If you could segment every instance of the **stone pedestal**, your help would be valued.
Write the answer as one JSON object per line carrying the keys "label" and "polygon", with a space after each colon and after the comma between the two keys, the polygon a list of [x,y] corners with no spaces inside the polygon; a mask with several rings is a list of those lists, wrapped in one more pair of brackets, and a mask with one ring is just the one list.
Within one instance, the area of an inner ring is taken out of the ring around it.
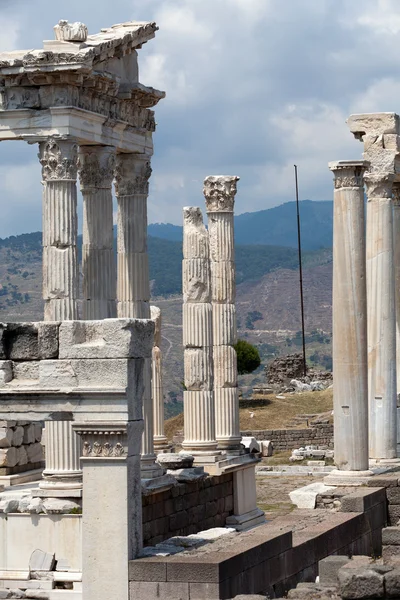
{"label": "stone pedestal", "polygon": [[214,388],[215,399],[216,435],[219,448],[230,453],[240,453],[240,446],[239,406],[237,380],[237,361],[236,352],[233,346],[237,340],[235,297],[234,229],[233,224],[234,200],[238,176],[208,176],[204,182],[204,193],[209,223],[208,224],[210,247],[213,338]]}
{"label": "stone pedestal", "polygon": [[128,600],[129,594],[128,561],[137,557],[142,547],[142,503],[140,479],[140,442],[143,430],[143,421],[131,421],[127,423],[106,423],[74,424],[75,431],[82,437],[83,443],[82,461],[84,488],[84,508],[82,516],[83,586],[83,597],[87,600],[108,600],[113,597],[122,600]]}
{"label": "stone pedestal", "polygon": [[182,446],[184,451],[194,455],[198,461],[208,460],[215,461],[220,454],[217,450],[217,442],[215,436],[215,413],[213,387],[212,340],[212,316],[208,234],[204,226],[201,211],[196,207],[184,207],[183,244],[183,334],[184,356],[184,440]]}
{"label": "stone pedestal", "polygon": [[83,197],[83,236],[82,259],[83,283],[83,319],[91,320],[116,317],[116,274],[113,247],[113,222],[112,183],[114,174],[115,156],[115,148],[110,146],[81,146],[79,152],[79,172],[81,189]]}
{"label": "stone pedestal", "polygon": [[76,187],[77,171],[77,144],[72,140],[62,140],[50,138],[47,142],[42,142],[39,146],[40,150],[39,157],[42,168],[43,198],[43,297],[45,301],[45,320],[57,321],[62,320],[72,320],[78,317],[77,307],[78,289],[77,228],[77,191]]}
{"label": "stone pedestal", "polygon": [[162,363],[161,340],[161,310],[157,307],[151,305],[151,317],[155,324],[154,346],[152,352],[152,391],[154,418],[154,433],[153,438],[155,451],[158,453],[169,449],[168,441],[164,431],[164,399],[162,379]]}
{"label": "stone pedestal", "polygon": [[339,161],[328,164],[334,175],[334,187],[333,282],[333,359],[334,381],[334,436],[335,462],[339,471],[353,472],[368,471],[368,375],[367,352],[367,313],[366,280],[364,193],[363,174],[368,165],[367,161]]}
{"label": "stone pedestal", "polygon": [[235,528],[239,531],[244,530],[265,522],[265,516],[263,511],[257,507],[256,501],[256,490],[255,469],[255,465],[248,465],[234,472],[233,477],[234,513],[234,515],[227,518],[226,522],[226,526]]}
{"label": "stone pedestal", "polygon": [[[117,231],[117,310],[119,318],[125,317],[146,319],[150,318],[150,289],[147,246],[147,198],[149,190],[149,179],[151,175],[150,156],[143,154],[118,154],[115,173],[115,187],[118,205]],[[162,470],[155,462],[156,456],[154,452],[154,421],[152,391],[152,360],[146,359],[145,364],[145,391],[143,397],[143,404],[144,430],[142,444],[142,478],[158,477],[162,474]]]}
{"label": "stone pedestal", "polygon": [[396,318],[395,295],[395,277],[393,257],[393,219],[392,192],[393,174],[370,173],[365,176],[367,188],[367,231],[366,235],[368,326],[369,407],[370,441],[370,459],[391,459],[396,457],[397,444],[396,415],[397,398],[396,389]]}

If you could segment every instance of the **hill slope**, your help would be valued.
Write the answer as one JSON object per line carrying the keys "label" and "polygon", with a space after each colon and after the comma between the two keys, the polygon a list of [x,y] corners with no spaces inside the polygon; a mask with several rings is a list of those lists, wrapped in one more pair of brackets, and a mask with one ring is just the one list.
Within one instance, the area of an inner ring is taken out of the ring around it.
{"label": "hill slope", "polygon": [[[235,216],[235,240],[238,245],[265,245],[297,247],[297,225],[296,206],[295,202],[289,202],[279,206],[261,211],[245,213]],[[321,248],[330,248],[332,244],[333,220],[333,201],[313,201],[305,200],[300,202],[300,209],[302,245],[305,250],[315,250]],[[173,241],[182,241],[182,227],[170,224],[158,224],[149,225],[149,235]]]}

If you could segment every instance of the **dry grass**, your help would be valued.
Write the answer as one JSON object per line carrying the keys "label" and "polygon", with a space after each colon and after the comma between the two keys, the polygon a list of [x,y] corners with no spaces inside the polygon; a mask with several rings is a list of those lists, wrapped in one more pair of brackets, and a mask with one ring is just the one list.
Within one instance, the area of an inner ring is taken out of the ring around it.
{"label": "dry grass", "polygon": [[[333,407],[333,393],[331,388],[320,392],[307,392],[290,395],[281,394],[286,397],[278,399],[273,395],[268,396],[267,405],[252,408],[250,401],[248,407],[240,409],[240,427],[242,431],[249,430],[278,429],[287,428],[291,420],[299,414],[316,414],[329,413]],[[176,432],[183,429],[183,412],[165,422],[165,433],[170,441]],[[250,412],[254,413],[254,417],[250,418]]]}

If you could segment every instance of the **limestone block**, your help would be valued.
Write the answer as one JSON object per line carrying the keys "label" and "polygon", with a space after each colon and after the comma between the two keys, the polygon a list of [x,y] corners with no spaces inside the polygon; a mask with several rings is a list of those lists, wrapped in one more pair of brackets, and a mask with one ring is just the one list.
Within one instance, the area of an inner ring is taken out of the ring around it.
{"label": "limestone block", "polygon": [[39,443],[35,443],[27,446],[26,447],[27,456],[30,463],[35,463],[43,461],[44,457],[43,454],[43,448],[41,444]]}
{"label": "limestone block", "polygon": [[383,575],[371,569],[349,569],[343,566],[338,573],[340,595],[345,600],[356,599],[382,598],[384,595],[384,588]]}
{"label": "limestone block", "polygon": [[183,305],[183,345],[187,347],[195,347],[199,348],[212,346],[212,308],[210,304],[202,304],[188,303]]}
{"label": "limestone block", "polygon": [[17,447],[22,445],[24,436],[24,427],[22,426],[17,426],[14,430],[13,434],[13,438],[12,442],[13,446]]}
{"label": "limestone block", "polygon": [[400,598],[400,569],[397,564],[397,567],[384,575],[385,585],[385,592],[387,598]]}
{"label": "limestone block", "polygon": [[77,359],[84,358],[151,358],[154,334],[154,322],[135,319],[107,319],[100,321],[65,321],[60,325],[59,358],[72,358]]}
{"label": "limestone block", "polygon": [[42,439],[43,429],[43,425],[42,427],[41,423],[33,423],[34,427],[35,435],[35,442],[40,442]]}
{"label": "limestone block", "polygon": [[212,351],[208,348],[204,349],[196,348],[187,348],[184,353],[184,376],[185,386],[187,390],[212,390],[213,386],[213,370]]}
{"label": "limestone block", "polygon": [[317,482],[292,491],[293,492],[288,493],[292,503],[296,505],[299,508],[308,508],[315,509],[316,499],[317,495],[323,493],[332,489],[334,489],[334,486],[327,486],[321,482]]}
{"label": "limestone block", "polygon": [[273,455],[273,442],[268,440],[262,440],[264,441],[260,441],[261,450],[263,458],[264,457],[268,457]]}
{"label": "limestone block", "polygon": [[186,453],[160,453],[157,457],[157,461],[163,468],[173,470],[178,469],[191,468],[193,464],[194,460],[194,456],[190,454]]}
{"label": "limestone block", "polygon": [[351,132],[357,136],[361,136],[365,134],[394,134],[398,133],[399,127],[399,119],[397,113],[386,112],[378,113],[354,114],[352,115],[346,120]]}
{"label": "limestone block", "polygon": [[191,259],[184,259],[182,263],[182,286],[184,302],[197,302],[201,303],[206,302],[210,302],[211,298],[210,277],[210,269],[208,259],[202,259],[195,258]]}
{"label": "limestone block", "polygon": [[235,265],[234,261],[225,261],[217,262],[211,261],[211,280],[212,302],[224,302],[233,304],[235,301],[236,292],[235,279]]}
{"label": "limestone block", "polygon": [[47,553],[37,548],[32,554],[30,558],[29,565],[29,571],[53,571],[55,564],[55,555],[53,554]]}
{"label": "limestone block", "polygon": [[16,466],[17,462],[17,449],[14,447],[4,449],[0,449],[0,467],[12,467]]}
{"label": "limestone block", "polygon": [[12,360],[21,360],[26,361],[39,359],[38,334],[37,326],[33,323],[9,323],[5,332],[5,341],[7,357]]}
{"label": "limestone block", "polygon": [[0,363],[0,387],[3,387],[12,380],[13,376],[13,374],[12,361],[5,360],[1,360]]}
{"label": "limestone block", "polygon": [[237,357],[235,349],[231,346],[214,346],[214,384],[215,388],[232,388],[237,387]]}
{"label": "limestone block", "polygon": [[23,444],[30,444],[35,443],[35,427],[33,423],[30,424],[24,427],[24,431]]}
{"label": "limestone block", "polygon": [[197,207],[184,207],[183,212],[184,227],[183,246],[183,253],[184,259],[200,258],[207,259],[209,256],[209,240],[208,233],[203,223],[202,211]]}
{"label": "limestone block", "polygon": [[213,342],[215,346],[224,345],[234,345],[237,341],[236,308],[234,304],[219,304],[213,303],[212,307],[213,319]]}
{"label": "limestone block", "polygon": [[38,332],[39,355],[41,359],[49,359],[58,357],[59,337],[59,330],[60,322],[37,322]]}
{"label": "limestone block", "polygon": [[7,427],[1,427],[0,430],[0,448],[7,448],[11,446],[12,444],[13,436],[13,432],[11,428]]}
{"label": "limestone block", "polygon": [[325,558],[319,561],[318,566],[319,578],[319,582],[324,585],[328,585],[337,586],[338,582],[338,575],[339,569],[348,563],[350,559],[347,555],[333,555]]}
{"label": "limestone block", "polygon": [[28,462],[28,458],[27,454],[26,447],[22,445],[23,446],[18,447],[17,450],[17,464],[23,466],[21,465],[26,465]]}
{"label": "limestone block", "polygon": [[13,379],[17,381],[20,380],[22,381],[27,380],[39,380],[39,361],[25,361],[23,362],[13,362]]}

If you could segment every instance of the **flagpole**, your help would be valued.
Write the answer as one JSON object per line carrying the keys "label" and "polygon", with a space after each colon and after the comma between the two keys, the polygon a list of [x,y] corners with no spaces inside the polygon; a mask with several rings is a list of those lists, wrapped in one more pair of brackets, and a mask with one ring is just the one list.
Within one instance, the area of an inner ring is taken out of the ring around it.
{"label": "flagpole", "polygon": [[295,175],[296,197],[297,219],[298,241],[299,269],[300,288],[301,310],[302,336],[303,358],[303,365],[304,377],[307,373],[306,357],[305,338],[304,310],[303,284],[302,269],[301,237],[300,222],[299,203],[298,180],[298,174],[297,165],[294,165]]}

